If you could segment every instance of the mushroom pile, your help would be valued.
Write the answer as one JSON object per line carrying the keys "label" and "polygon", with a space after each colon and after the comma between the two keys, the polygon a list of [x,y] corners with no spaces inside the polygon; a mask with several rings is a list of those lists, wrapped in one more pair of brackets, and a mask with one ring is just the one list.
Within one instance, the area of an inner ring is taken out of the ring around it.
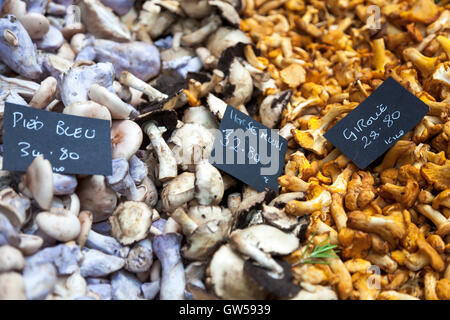
{"label": "mushroom pile", "polygon": [[[280,258],[293,253],[299,246],[299,236],[306,231],[306,220],[288,216],[278,208],[290,200],[302,200],[304,193],[278,197],[270,191],[259,193],[215,168],[208,161],[219,124],[228,103],[256,117],[261,93],[277,89],[268,73],[257,69],[258,60],[249,39],[239,28],[240,1],[136,1],[80,0],[76,4],[71,1],[37,1],[6,0],[1,4],[0,33],[0,103],[2,120],[5,101],[48,111],[105,120],[111,123],[112,175],[70,175],[52,172],[52,164],[41,155],[36,156],[25,173],[0,171],[0,299],[200,299],[204,298],[243,299],[296,296],[302,288],[293,284],[289,264]],[[267,121],[276,124],[275,117],[268,111]]]}
{"label": "mushroom pile", "polygon": [[[240,27],[253,42],[258,55],[253,61],[259,70],[269,72],[277,88],[263,91],[264,98],[259,107],[260,120],[271,116],[271,121],[289,141],[284,174],[278,179],[283,197],[304,193],[304,199],[291,199],[278,208],[289,217],[307,217],[310,222],[300,248],[285,259],[291,264],[292,283],[306,289],[312,286],[320,286],[313,295],[297,295],[305,299],[415,299],[450,300],[450,159],[449,139],[450,131],[450,6],[448,1],[421,0],[409,1],[332,1],[310,0],[269,1],[246,0]],[[359,170],[351,161],[324,138],[323,134],[366,98],[390,75],[429,107],[429,113],[409,132],[400,139],[383,157],[364,170]],[[271,267],[259,261],[266,269]]]}

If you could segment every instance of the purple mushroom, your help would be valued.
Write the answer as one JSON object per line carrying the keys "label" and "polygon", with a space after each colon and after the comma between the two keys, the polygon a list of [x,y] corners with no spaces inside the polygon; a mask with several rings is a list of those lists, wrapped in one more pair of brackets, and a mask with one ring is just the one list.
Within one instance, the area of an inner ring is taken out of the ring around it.
{"label": "purple mushroom", "polygon": [[76,188],[78,184],[77,180],[75,176],[74,176],[55,173],[53,175],[53,189],[55,195],[68,195],[74,193]]}
{"label": "purple mushroom", "polygon": [[112,85],[114,77],[114,66],[110,63],[99,63],[91,65],[84,65],[70,68],[67,72],[61,75],[58,80],[58,88],[61,95],[61,98],[65,106],[67,106],[75,102],[84,102],[89,100],[87,94],[89,89],[92,84],[97,83],[107,88],[114,93]]}
{"label": "purple mushroom", "polygon": [[124,15],[133,7],[135,0],[101,0],[102,3],[106,6],[114,10],[119,16],[123,16]]}
{"label": "purple mushroom", "polygon": [[97,39],[92,42],[96,53],[96,60],[102,62],[110,62],[114,64],[117,79],[118,79],[122,71],[128,71],[138,78],[142,80],[146,81],[158,74],[160,70],[160,57],[159,52],[155,46],[144,42],[134,42],[122,43],[101,39]]}
{"label": "purple mushroom", "polygon": [[161,263],[162,270],[160,294],[160,300],[184,300],[185,296],[185,274],[183,265],[180,254],[180,249],[182,236],[177,233],[168,233],[156,236],[153,238],[153,248],[156,255]]}
{"label": "purple mushroom", "polygon": [[30,79],[38,79],[42,73],[42,70],[37,61],[36,51],[32,41],[25,29],[15,16],[11,15],[7,15],[0,19],[0,60],[4,62],[10,68],[14,71],[23,76]]}
{"label": "purple mushroom", "polygon": [[65,40],[61,32],[57,28],[52,25],[50,25],[49,30],[44,36],[42,39],[36,42],[37,48],[45,51],[49,51],[53,52],[60,48],[62,44],[63,44]]}

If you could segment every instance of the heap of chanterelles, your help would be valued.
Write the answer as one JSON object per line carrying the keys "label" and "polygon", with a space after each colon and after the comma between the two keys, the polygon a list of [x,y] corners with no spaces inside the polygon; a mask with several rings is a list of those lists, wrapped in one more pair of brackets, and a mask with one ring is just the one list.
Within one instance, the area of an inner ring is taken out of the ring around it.
{"label": "heap of chanterelles", "polygon": [[[259,51],[258,57],[252,60],[256,69],[269,71],[279,90],[269,89],[264,92],[267,100],[280,99],[280,91],[291,97],[277,110],[280,132],[290,140],[284,175],[279,178],[283,194],[302,192],[306,194],[306,201],[291,200],[283,209],[290,216],[311,216],[307,234],[316,245],[325,239],[339,248],[338,258],[327,258],[328,264],[297,264],[306,246],[289,255],[288,260],[296,266],[292,268],[297,284],[331,287],[340,299],[450,299],[450,159],[449,139],[450,135],[450,6],[448,1],[419,0],[415,1],[341,1],[295,0],[283,1],[247,0],[241,28],[252,40],[257,50],[248,47],[247,52]],[[392,147],[380,161],[361,171],[326,140],[323,134],[369,95],[390,75],[429,106],[430,111],[419,124]],[[323,290],[314,297],[330,298],[330,291]]]}

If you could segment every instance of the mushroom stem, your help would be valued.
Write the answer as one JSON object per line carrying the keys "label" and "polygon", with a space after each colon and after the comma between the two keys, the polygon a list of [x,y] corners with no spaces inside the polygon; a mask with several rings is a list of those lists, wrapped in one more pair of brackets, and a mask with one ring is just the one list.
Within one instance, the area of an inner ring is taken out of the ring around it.
{"label": "mushroom stem", "polygon": [[191,219],[186,213],[183,208],[177,208],[172,214],[171,216],[181,227],[184,235],[188,236],[192,234],[193,234],[198,227],[194,220]]}
{"label": "mushroom stem", "polygon": [[132,116],[137,116],[136,111],[132,107],[121,100],[118,96],[111,92],[106,88],[102,86],[97,84],[93,84],[89,89],[88,96],[94,101],[107,107],[110,112],[113,119],[126,119]]}
{"label": "mushroom stem", "polygon": [[154,88],[150,85],[136,77],[128,71],[123,71],[120,75],[119,81],[120,83],[128,86],[140,91],[144,92],[149,98],[150,102],[155,101],[161,101],[169,97],[167,95],[161,92]]}
{"label": "mushroom stem", "polygon": [[185,282],[185,274],[180,254],[180,250],[182,235],[175,233],[166,233],[159,236],[156,236],[153,241],[153,245],[156,255],[161,263],[162,271],[160,295],[160,300],[184,300]]}
{"label": "mushroom stem", "polygon": [[162,136],[163,133],[164,132],[157,127],[155,122],[150,121],[144,124],[143,128],[144,132],[148,135],[151,142],[158,156],[160,166],[159,169],[159,180],[164,182],[177,176],[177,163],[175,158],[171,150],[166,143]]}

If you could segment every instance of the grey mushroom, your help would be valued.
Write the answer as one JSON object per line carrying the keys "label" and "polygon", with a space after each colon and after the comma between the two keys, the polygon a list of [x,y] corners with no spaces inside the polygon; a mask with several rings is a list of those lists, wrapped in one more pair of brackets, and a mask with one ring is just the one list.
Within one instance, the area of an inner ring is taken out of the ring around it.
{"label": "grey mushroom", "polygon": [[64,42],[64,37],[60,30],[59,30],[51,24],[47,33],[40,40],[36,42],[37,48],[42,50],[47,51],[53,52],[60,48]]}

